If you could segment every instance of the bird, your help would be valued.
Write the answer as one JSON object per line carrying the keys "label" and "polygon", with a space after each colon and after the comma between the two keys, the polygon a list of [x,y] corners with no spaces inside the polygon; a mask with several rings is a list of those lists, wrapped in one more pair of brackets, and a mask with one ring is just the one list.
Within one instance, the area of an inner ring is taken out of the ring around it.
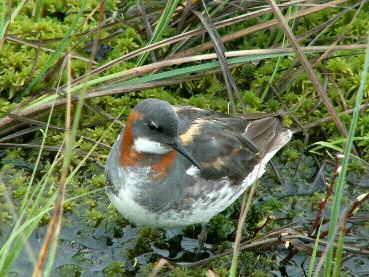
{"label": "bird", "polygon": [[213,217],[227,208],[249,187],[264,174],[267,162],[291,139],[292,132],[282,125],[282,116],[277,114],[252,114],[245,116],[234,116],[190,106],[173,106],[163,100],[148,98],[137,104],[129,115],[125,126],[110,150],[105,166],[106,190],[111,203],[124,217],[137,225],[160,228],[177,228],[199,223],[204,225]]}

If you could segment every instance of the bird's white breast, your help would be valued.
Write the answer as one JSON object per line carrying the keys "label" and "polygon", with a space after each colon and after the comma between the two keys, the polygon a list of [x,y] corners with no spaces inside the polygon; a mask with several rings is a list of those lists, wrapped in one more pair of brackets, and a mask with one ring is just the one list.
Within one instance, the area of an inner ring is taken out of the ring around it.
{"label": "bird's white breast", "polygon": [[139,172],[132,170],[119,170],[119,180],[115,180],[121,184],[118,188],[118,193],[108,193],[111,202],[116,209],[128,219],[137,224],[142,225],[155,226],[155,222],[153,216],[153,214],[144,207],[138,204],[136,200],[139,198],[142,191],[142,186],[146,184],[150,186],[148,177],[147,177],[151,169],[147,168],[142,168]]}
{"label": "bird's white breast", "polygon": [[187,209],[179,210],[171,209],[157,213],[149,210],[139,204],[135,199],[139,199],[144,188],[143,184],[150,185],[147,176],[150,169],[146,168],[146,175],[142,172],[138,173],[133,171],[120,172],[120,178],[124,183],[119,189],[118,194],[110,193],[109,197],[112,203],[124,217],[139,225],[168,228],[173,227],[180,227],[203,222],[207,222],[213,217],[224,210],[230,205],[257,179],[264,173],[266,163],[270,157],[268,156],[249,173],[240,186],[231,184],[227,176],[218,180],[212,180],[210,185],[208,180],[202,179],[195,169],[190,167],[186,173],[196,179],[198,184],[192,187],[188,193],[192,193],[200,197],[194,198],[191,204]]}

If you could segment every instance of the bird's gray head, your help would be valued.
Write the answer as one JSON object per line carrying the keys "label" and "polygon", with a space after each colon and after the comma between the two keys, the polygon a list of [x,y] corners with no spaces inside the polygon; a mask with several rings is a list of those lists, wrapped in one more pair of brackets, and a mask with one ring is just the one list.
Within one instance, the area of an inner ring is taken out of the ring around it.
{"label": "bird's gray head", "polygon": [[171,106],[167,102],[156,99],[146,99],[141,102],[134,108],[133,112],[140,115],[140,119],[135,121],[132,126],[132,134],[134,141],[134,146],[137,152],[141,152],[157,154],[166,154],[171,148],[169,145],[173,144],[178,135],[178,116]]}
{"label": "bird's gray head", "polygon": [[177,114],[168,102],[156,99],[145,99],[138,104],[133,110],[130,117],[135,114],[133,121],[131,118],[133,146],[135,150],[140,153],[158,154],[162,155],[167,153],[173,149],[180,153],[194,164],[199,167],[198,164],[192,156],[183,147],[178,137],[178,126],[179,120]]}

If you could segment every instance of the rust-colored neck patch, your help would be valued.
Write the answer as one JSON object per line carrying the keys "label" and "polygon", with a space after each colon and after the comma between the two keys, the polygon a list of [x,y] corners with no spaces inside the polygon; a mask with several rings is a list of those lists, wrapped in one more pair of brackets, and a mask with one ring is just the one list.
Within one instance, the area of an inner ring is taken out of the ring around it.
{"label": "rust-colored neck patch", "polygon": [[164,155],[163,156],[159,161],[152,166],[152,169],[156,172],[156,176],[155,179],[160,179],[166,176],[167,174],[170,170],[172,166],[176,156],[176,151],[174,150],[170,150],[169,152]]}
{"label": "rust-colored neck patch", "polygon": [[125,128],[121,142],[120,149],[120,156],[119,163],[121,167],[126,167],[142,165],[145,166],[149,166],[153,169],[154,173],[153,179],[157,180],[165,177],[171,168],[175,159],[176,155],[176,150],[171,150],[162,156],[154,158],[150,157],[150,154],[146,155],[143,153],[136,152],[133,146],[133,137],[132,130],[134,122],[142,118],[142,116],[137,112],[132,112],[129,117]]}
{"label": "rust-colored neck patch", "polygon": [[133,145],[133,141],[132,126],[134,122],[142,118],[142,116],[137,112],[132,112],[129,117],[124,131],[122,141],[121,139],[120,152],[120,158],[119,163],[121,167],[135,166],[139,161],[141,154],[134,150]]}

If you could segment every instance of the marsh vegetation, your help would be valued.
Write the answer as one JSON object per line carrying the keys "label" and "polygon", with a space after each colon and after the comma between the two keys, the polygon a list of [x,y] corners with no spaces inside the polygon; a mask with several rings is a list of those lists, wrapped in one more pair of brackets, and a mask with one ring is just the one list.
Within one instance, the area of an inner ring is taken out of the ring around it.
{"label": "marsh vegetation", "polygon": [[[48,276],[129,276],[133,275],[172,276],[236,276],[313,276],[326,275],[369,276],[369,184],[368,180],[369,142],[368,84],[369,44],[369,4],[365,1],[280,1],[277,8],[275,1],[144,1],[2,0],[0,6],[0,276],[7,276]],[[104,164],[110,148],[120,132],[131,109],[141,100],[149,97],[163,99],[172,104],[189,105],[230,114],[260,111],[271,113],[283,110],[285,125],[295,131],[293,139],[272,161],[256,188],[244,226],[238,227],[243,198],[210,221],[205,253],[195,255],[200,226],[194,225],[180,231],[140,228],[125,220],[110,204],[104,189]],[[232,249],[237,234],[241,241],[237,260]]]}

